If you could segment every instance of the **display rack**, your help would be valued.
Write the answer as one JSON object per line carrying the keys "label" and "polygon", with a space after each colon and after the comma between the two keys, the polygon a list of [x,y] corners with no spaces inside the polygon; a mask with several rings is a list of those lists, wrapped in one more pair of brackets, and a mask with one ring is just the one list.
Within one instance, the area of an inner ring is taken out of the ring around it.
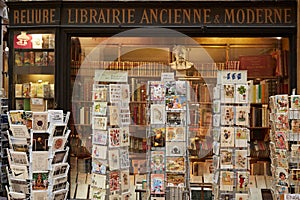
{"label": "display rack", "polygon": [[213,135],[214,139],[213,154],[214,152],[213,161],[214,167],[215,169],[213,181],[213,189],[214,199],[240,199],[245,200],[249,198],[249,161],[248,157],[250,154],[248,141],[250,133],[249,128],[249,115],[250,111],[247,78],[247,71],[219,71],[217,75],[217,84],[214,89],[213,102],[213,109],[214,113],[213,118]]}
{"label": "display rack", "polygon": [[10,127],[8,131],[9,148],[7,150],[9,167],[7,168],[8,174],[9,187],[7,187],[9,198],[14,199],[66,199],[68,194],[69,188],[68,178],[69,166],[67,162],[69,148],[66,145],[70,131],[67,126],[70,113],[64,114],[62,110],[50,110],[43,112],[37,112],[18,110],[12,110],[8,112],[8,119]]}
{"label": "display rack", "polygon": [[1,185],[0,192],[2,195],[2,196],[6,196],[5,188],[4,186],[8,184],[6,169],[8,162],[6,148],[8,148],[9,144],[7,135],[7,131],[9,128],[7,115],[8,107],[8,99],[6,98],[1,98],[0,101],[0,108],[1,120],[0,124],[1,128],[1,150],[0,148],[1,154],[0,164],[1,168],[0,174],[1,178],[0,181]]}
{"label": "display rack", "polygon": [[299,177],[300,172],[299,161],[300,161],[299,157],[300,139],[299,135],[300,129],[299,130],[300,118],[300,108],[299,103],[300,99],[300,95],[279,94],[270,97],[270,103],[269,103],[271,112],[270,116],[271,128],[270,134],[271,142],[270,144],[272,168],[271,167],[272,175],[272,190],[274,199],[283,199],[287,195],[294,196],[300,192]]}
{"label": "display rack", "polygon": [[[91,199],[131,199],[129,170],[130,165],[129,156],[129,132],[130,116],[129,105],[130,93],[129,86],[127,82],[127,72],[122,73],[115,71],[96,70],[95,73],[92,95],[93,106],[92,107],[92,140],[93,144],[92,153],[92,170]],[[101,80],[106,80],[106,82],[101,82]]]}
{"label": "display rack", "polygon": [[148,187],[151,199],[188,199],[189,195],[189,153],[187,149],[188,143],[187,135],[188,113],[188,94],[189,96],[188,82],[184,81],[176,81],[173,79],[162,79],[162,81],[148,81],[149,121],[149,128],[147,132],[147,143],[149,147],[147,152],[148,162]]}

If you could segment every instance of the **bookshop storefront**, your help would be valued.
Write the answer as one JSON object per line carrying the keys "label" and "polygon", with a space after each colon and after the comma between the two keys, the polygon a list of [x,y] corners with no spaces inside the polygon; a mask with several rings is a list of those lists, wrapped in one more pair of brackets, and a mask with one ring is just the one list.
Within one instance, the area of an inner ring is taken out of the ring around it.
{"label": "bookshop storefront", "polygon": [[[275,145],[280,140],[272,137],[269,116],[269,97],[284,94],[290,95],[297,84],[296,48],[297,30],[297,1],[263,2],[192,2],[188,1],[164,2],[113,2],[90,2],[86,3],[65,1],[30,2],[8,1],[9,13],[9,109],[39,112],[56,109],[71,112],[68,123],[69,137],[64,148],[68,148],[68,158],[64,165],[67,169],[67,180],[51,172],[62,163],[52,163],[42,172],[50,187],[43,187],[43,194],[32,186],[26,195],[67,196],[74,199],[138,199],[142,196],[154,199],[207,199],[217,198],[222,199],[247,199],[249,195],[273,195],[280,198],[285,193],[300,193],[298,173],[300,169],[297,163],[290,164],[288,159],[281,163],[276,162],[279,156],[287,157],[291,151],[300,145],[300,137],[290,142],[287,129],[281,129],[285,145]],[[300,133],[299,122],[290,119],[285,122],[294,127],[293,132]],[[49,133],[49,141],[60,141],[57,134]],[[29,163],[29,180],[34,179],[35,171]],[[283,172],[286,179],[280,179]],[[35,152],[31,148],[29,155]]]}

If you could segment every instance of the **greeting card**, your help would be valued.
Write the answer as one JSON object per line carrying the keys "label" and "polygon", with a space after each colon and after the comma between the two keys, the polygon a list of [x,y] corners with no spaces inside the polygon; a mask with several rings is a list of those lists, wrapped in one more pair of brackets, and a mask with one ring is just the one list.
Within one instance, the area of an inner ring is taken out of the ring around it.
{"label": "greeting card", "polygon": [[248,85],[246,84],[236,84],[235,87],[235,103],[248,103]]}
{"label": "greeting card", "polygon": [[224,103],[234,103],[235,98],[234,97],[235,92],[235,88],[234,84],[225,84],[224,84],[222,89],[221,87],[221,102]]}
{"label": "greeting card", "polygon": [[185,141],[185,137],[186,135],[185,131],[185,127],[167,127],[166,130],[166,141]]}
{"label": "greeting card", "polygon": [[120,145],[120,128],[110,128],[108,129],[109,137],[109,147],[119,147]]}
{"label": "greeting card", "polygon": [[107,107],[107,102],[102,102],[94,101],[93,108],[93,114],[96,115],[106,115]]}
{"label": "greeting card", "polygon": [[234,147],[234,132],[235,134],[234,130],[234,127],[221,127],[221,131],[220,136],[221,136],[220,145],[222,147]]}
{"label": "greeting card", "polygon": [[247,159],[248,154],[248,150],[236,150],[235,153],[235,168],[238,169],[247,169],[248,165],[248,157]]}
{"label": "greeting card", "polygon": [[130,141],[130,137],[129,128],[128,126],[126,127],[121,127],[120,130],[120,146],[122,147],[129,146]]}
{"label": "greeting card", "polygon": [[160,101],[164,100],[165,95],[164,86],[163,82],[157,81],[151,81],[149,82],[150,94],[150,100],[156,101]]}
{"label": "greeting card", "polygon": [[249,107],[243,106],[236,106],[235,109],[235,123],[238,127],[239,125],[242,126],[249,126]]}
{"label": "greeting card", "polygon": [[234,172],[230,171],[221,171],[220,174],[220,190],[227,191],[233,191],[234,177]]}
{"label": "greeting card", "polygon": [[165,168],[164,164],[165,158],[164,160],[165,156],[165,155],[164,151],[151,151],[151,159],[150,163],[151,167],[151,171],[163,171]]}
{"label": "greeting card", "polygon": [[234,107],[232,106],[221,106],[221,125],[234,125]]}
{"label": "greeting card", "polygon": [[220,163],[221,161],[220,165],[222,166],[220,166],[221,168],[232,169],[233,167],[233,154],[232,149],[221,149],[220,152]]}
{"label": "greeting card", "polygon": [[118,125],[119,123],[119,110],[118,106],[109,106],[109,120],[110,126]]}
{"label": "greeting card", "polygon": [[116,191],[120,190],[120,175],[119,171],[111,171],[109,174],[109,184],[110,192]]}
{"label": "greeting card", "polygon": [[164,174],[151,174],[151,178],[150,176],[151,182],[150,180],[151,186],[151,194],[164,194],[165,190],[164,181]]}
{"label": "greeting card", "polygon": [[164,105],[160,104],[151,104],[150,109],[151,114],[150,123],[153,124],[165,124],[166,114]]}
{"label": "greeting card", "polygon": [[110,170],[116,170],[120,169],[120,164],[119,157],[120,159],[119,154],[119,150],[117,149],[111,149],[113,150],[109,150],[108,153],[109,159],[108,157]]}
{"label": "greeting card", "polygon": [[105,145],[107,144],[108,136],[108,131],[102,130],[95,129],[91,130],[93,131],[93,144]]}

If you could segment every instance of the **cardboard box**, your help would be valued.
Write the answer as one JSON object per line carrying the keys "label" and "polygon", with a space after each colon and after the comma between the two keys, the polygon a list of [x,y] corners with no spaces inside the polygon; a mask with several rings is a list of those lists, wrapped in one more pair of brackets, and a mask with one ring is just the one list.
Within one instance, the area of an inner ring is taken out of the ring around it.
{"label": "cardboard box", "polygon": [[253,77],[270,76],[274,76],[275,72],[276,64],[276,60],[271,57],[273,56],[269,55],[256,55],[252,56],[241,56],[239,57],[240,63],[240,70],[247,70],[248,77]]}

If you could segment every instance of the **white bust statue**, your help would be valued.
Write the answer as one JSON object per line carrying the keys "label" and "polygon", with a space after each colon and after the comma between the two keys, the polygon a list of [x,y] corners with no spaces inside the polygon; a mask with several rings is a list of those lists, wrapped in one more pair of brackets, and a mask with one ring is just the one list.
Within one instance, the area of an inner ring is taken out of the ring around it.
{"label": "white bust statue", "polygon": [[191,68],[193,65],[194,64],[188,61],[187,60],[187,49],[185,47],[180,45],[177,45],[173,48],[172,52],[174,53],[175,59],[176,60],[171,63],[170,64],[172,69],[177,70],[185,70]]}

